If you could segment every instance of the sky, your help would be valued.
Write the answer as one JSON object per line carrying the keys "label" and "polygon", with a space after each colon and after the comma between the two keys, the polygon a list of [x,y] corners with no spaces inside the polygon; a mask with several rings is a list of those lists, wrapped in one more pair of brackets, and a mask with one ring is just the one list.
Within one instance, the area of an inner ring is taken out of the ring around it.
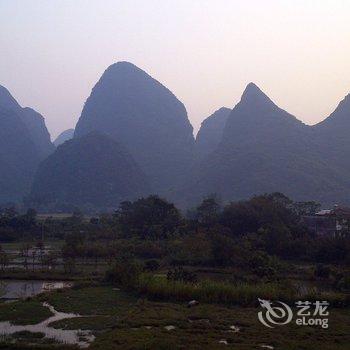
{"label": "sky", "polygon": [[314,124],[328,116],[350,90],[350,0],[125,0],[0,0],[0,84],[8,88],[21,105],[34,108],[46,118],[46,123],[53,138],[65,129],[74,127],[80,115],[83,105],[96,82],[107,67],[117,61],[130,61],[144,70],[167,87],[185,104],[189,118],[196,132],[203,119],[222,106],[231,107],[238,103],[245,86],[251,81],[257,84],[275,103],[307,124]]}

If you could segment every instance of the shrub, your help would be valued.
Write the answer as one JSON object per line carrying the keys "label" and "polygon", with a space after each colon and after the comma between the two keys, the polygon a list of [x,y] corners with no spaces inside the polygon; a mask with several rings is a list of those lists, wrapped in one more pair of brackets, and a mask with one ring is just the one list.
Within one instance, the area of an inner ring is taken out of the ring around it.
{"label": "shrub", "polygon": [[145,262],[144,270],[147,271],[155,271],[159,269],[160,265],[157,260],[149,260]]}
{"label": "shrub", "polygon": [[259,277],[263,277],[274,278],[279,270],[282,268],[281,264],[278,259],[279,258],[273,257],[264,252],[256,252],[256,253],[252,255],[248,262],[248,264],[252,272],[256,274]]}
{"label": "shrub", "polygon": [[293,288],[284,287],[275,283],[259,283],[253,284],[243,283],[235,284],[226,282],[210,281],[204,281],[197,284],[171,280],[159,277],[143,275],[139,282],[139,292],[146,295],[150,298],[157,300],[178,301],[188,301],[194,299],[206,303],[216,303],[232,305],[256,305],[258,298],[273,300],[279,300],[290,301],[295,299],[296,293]]}
{"label": "shrub", "polygon": [[170,281],[180,281],[184,282],[193,283],[197,282],[197,278],[196,274],[190,271],[186,270],[182,267],[178,267],[171,270],[169,270],[167,274],[167,279]]}
{"label": "shrub", "polygon": [[314,273],[315,277],[322,278],[329,278],[330,276],[331,271],[330,267],[322,264],[317,264]]}
{"label": "shrub", "polygon": [[337,289],[344,292],[349,292],[350,290],[350,277],[349,275],[347,276],[343,276],[337,281],[336,286]]}
{"label": "shrub", "polygon": [[133,288],[137,285],[139,277],[141,273],[141,269],[140,265],[133,261],[126,261],[118,260],[111,269],[107,270],[105,276],[105,281],[110,282],[108,283],[116,284],[123,287],[127,289]]}

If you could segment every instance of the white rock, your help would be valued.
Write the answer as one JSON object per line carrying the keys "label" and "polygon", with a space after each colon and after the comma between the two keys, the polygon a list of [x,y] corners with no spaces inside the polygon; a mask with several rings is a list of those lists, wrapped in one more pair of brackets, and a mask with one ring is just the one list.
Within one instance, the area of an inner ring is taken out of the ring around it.
{"label": "white rock", "polygon": [[191,307],[199,305],[199,302],[196,300],[192,300],[188,302],[188,307]]}
{"label": "white rock", "polygon": [[239,332],[240,330],[241,329],[237,326],[234,325],[230,326],[230,332],[235,333]]}

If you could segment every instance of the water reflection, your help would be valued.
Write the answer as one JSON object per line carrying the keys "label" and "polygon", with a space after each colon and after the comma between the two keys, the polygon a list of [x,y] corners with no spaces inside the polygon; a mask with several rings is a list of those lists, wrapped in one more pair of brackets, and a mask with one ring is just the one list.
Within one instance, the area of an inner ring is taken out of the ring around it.
{"label": "water reflection", "polygon": [[8,300],[25,298],[34,296],[43,292],[49,291],[57,289],[68,288],[72,286],[72,282],[61,281],[57,282],[47,281],[29,280],[25,281],[15,280],[0,280],[0,299]]}

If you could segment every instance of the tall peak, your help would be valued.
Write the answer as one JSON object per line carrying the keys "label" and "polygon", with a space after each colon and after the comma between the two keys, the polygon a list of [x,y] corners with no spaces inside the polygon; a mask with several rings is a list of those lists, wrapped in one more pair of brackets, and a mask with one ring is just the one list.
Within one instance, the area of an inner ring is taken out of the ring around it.
{"label": "tall peak", "polygon": [[257,105],[258,104],[274,104],[270,98],[255,84],[252,82],[250,82],[245,89],[241,98],[241,102],[246,103]]}
{"label": "tall peak", "polygon": [[0,106],[6,109],[15,111],[21,108],[17,101],[15,99],[11,94],[5,87],[0,85]]}
{"label": "tall peak", "polygon": [[350,103],[350,93],[344,97],[343,102],[348,103]]}
{"label": "tall peak", "polygon": [[125,61],[119,61],[109,66],[105,72],[108,73],[112,73],[117,71],[120,72],[133,72],[138,71],[142,72],[144,71],[132,63]]}
{"label": "tall peak", "polygon": [[350,120],[350,94],[349,94],[344,97],[344,98],[338,105],[335,110],[331,113],[329,117],[317,124],[317,125],[321,127],[330,126],[335,126],[341,129],[344,131],[348,132],[348,127]]}

